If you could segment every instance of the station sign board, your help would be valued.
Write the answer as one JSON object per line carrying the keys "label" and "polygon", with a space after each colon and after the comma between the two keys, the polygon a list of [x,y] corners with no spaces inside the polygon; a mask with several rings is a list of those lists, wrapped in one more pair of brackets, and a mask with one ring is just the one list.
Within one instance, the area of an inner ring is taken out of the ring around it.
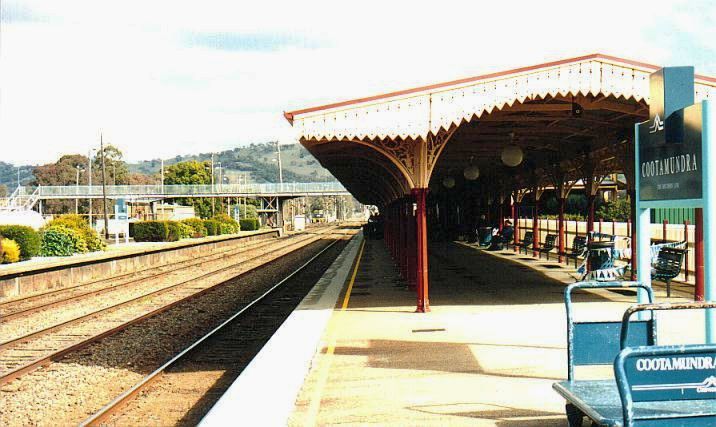
{"label": "station sign board", "polygon": [[653,201],[699,199],[703,199],[702,144],[702,104],[694,104],[694,74],[693,67],[667,67],[650,75],[650,115],[649,120],[638,125],[638,142],[639,161],[637,173],[639,174],[639,201]]}

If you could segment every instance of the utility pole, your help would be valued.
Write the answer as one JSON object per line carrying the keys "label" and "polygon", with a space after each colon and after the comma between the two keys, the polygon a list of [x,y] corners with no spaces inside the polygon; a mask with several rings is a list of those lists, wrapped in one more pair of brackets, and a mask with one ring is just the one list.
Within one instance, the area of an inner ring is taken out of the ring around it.
{"label": "utility pole", "polygon": [[88,217],[90,228],[92,228],[92,196],[91,198],[92,190],[92,148],[88,152],[88,188],[89,186],[88,193],[88,202],[89,206],[88,213]]}
{"label": "utility pole", "polygon": [[103,203],[104,225],[104,233],[107,240],[109,239],[108,220],[107,204],[106,191],[106,176],[105,159],[105,155],[103,143],[103,137],[101,132],[100,141],[101,164],[102,172],[102,183]]}
{"label": "utility pole", "polygon": [[79,214],[78,213],[79,195],[79,181],[80,169],[80,165],[76,165],[76,191],[77,193],[75,199],[75,215]]}
{"label": "utility pole", "polygon": [[283,185],[282,166],[281,153],[280,148],[280,144],[278,140],[276,142],[278,160],[279,178],[279,183]]}
{"label": "utility pole", "polygon": [[[214,193],[214,153],[212,153],[211,156],[211,192]],[[211,200],[212,206],[212,216],[214,216],[215,210],[215,199],[212,194]]]}

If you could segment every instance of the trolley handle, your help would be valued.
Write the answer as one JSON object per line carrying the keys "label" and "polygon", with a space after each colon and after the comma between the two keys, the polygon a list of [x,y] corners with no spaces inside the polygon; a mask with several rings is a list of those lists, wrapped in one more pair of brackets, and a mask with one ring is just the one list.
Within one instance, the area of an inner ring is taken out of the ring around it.
{"label": "trolley handle", "polygon": [[716,302],[687,302],[683,303],[636,304],[628,308],[625,312],[622,319],[620,342],[620,347],[622,350],[626,348],[626,340],[628,333],[630,319],[633,314],[644,311],[658,311],[677,310],[700,309],[712,309],[716,308]]}

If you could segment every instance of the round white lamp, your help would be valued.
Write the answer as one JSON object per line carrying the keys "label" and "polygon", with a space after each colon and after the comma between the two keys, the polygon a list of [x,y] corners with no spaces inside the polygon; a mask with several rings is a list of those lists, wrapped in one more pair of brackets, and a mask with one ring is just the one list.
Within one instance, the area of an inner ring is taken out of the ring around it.
{"label": "round white lamp", "polygon": [[469,165],[464,169],[463,174],[465,179],[471,181],[475,180],[479,177],[480,173],[479,167],[476,165]]}
{"label": "round white lamp", "polygon": [[503,150],[501,154],[501,159],[504,164],[508,166],[513,167],[518,166],[522,162],[523,158],[523,151],[519,146],[511,144],[506,146]]}
{"label": "round white lamp", "polygon": [[447,177],[445,177],[442,181],[443,186],[449,189],[453,188],[455,185],[455,180],[453,177],[449,176]]}

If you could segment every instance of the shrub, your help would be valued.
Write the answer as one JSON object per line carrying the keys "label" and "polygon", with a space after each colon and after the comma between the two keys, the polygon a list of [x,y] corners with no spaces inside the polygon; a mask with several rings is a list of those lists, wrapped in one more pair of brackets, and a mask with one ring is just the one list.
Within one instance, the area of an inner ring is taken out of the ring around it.
{"label": "shrub", "polygon": [[228,215],[223,213],[215,215],[213,219],[220,222],[224,227],[221,227],[221,234],[230,234],[237,233],[240,229],[239,223],[238,223],[232,218]]}
{"label": "shrub", "polygon": [[75,253],[87,252],[87,248],[86,243],[76,231],[60,225],[55,225],[45,229],[42,236],[41,255],[46,256],[69,256]]}
{"label": "shrub", "polygon": [[133,228],[135,241],[140,242],[160,242],[166,240],[168,232],[166,223],[161,221],[144,221],[135,223]]}
{"label": "shrub", "polygon": [[220,227],[221,223],[219,221],[212,219],[208,219],[210,220],[204,220],[204,225],[207,231],[207,235],[209,236],[213,236],[220,235],[221,231]]}
{"label": "shrub", "polygon": [[240,222],[239,220],[241,230],[247,230],[249,231],[254,230],[258,230],[260,226],[259,222],[257,218],[249,218],[245,219],[240,219]]}
{"label": "shrub", "polygon": [[194,228],[189,225],[183,222],[177,222],[180,232],[180,238],[190,238],[194,236]]}
{"label": "shrub", "polygon": [[134,223],[133,232],[135,241],[140,242],[169,242],[179,240],[182,236],[183,231],[182,230],[181,224],[175,221],[142,221]]}
{"label": "shrub", "polygon": [[0,243],[2,255],[0,261],[3,263],[14,263],[20,261],[20,248],[18,244],[14,240],[8,239],[1,239]]}
{"label": "shrub", "polygon": [[88,251],[98,251],[106,249],[106,242],[98,235],[96,231],[91,228],[87,220],[79,215],[68,214],[66,215],[62,215],[50,221],[45,228],[59,225],[68,228],[77,232],[85,242]]}
{"label": "shrub", "polygon": [[596,217],[609,221],[611,220],[625,222],[631,217],[631,206],[629,200],[625,198],[619,198],[601,206],[596,213]]}
{"label": "shrub", "polygon": [[14,240],[20,246],[20,259],[23,260],[29,259],[39,254],[41,247],[41,235],[30,227],[18,225],[6,225],[4,226],[0,226],[0,235],[8,239]]}
{"label": "shrub", "polygon": [[190,237],[203,237],[207,235],[207,229],[205,225],[204,226],[204,221],[198,218],[189,218],[181,221],[182,224],[185,224],[191,227],[193,231]]}
{"label": "shrub", "polygon": [[175,221],[164,221],[167,231],[165,241],[169,242],[178,241],[182,236],[182,231],[179,223]]}

